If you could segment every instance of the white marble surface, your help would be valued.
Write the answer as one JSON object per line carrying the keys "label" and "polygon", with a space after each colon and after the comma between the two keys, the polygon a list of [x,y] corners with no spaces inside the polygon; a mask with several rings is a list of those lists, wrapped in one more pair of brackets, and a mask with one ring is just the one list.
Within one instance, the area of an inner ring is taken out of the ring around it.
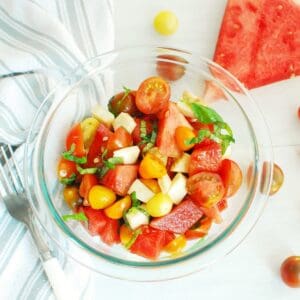
{"label": "white marble surface", "polygon": [[[243,243],[234,252],[214,265],[199,273],[177,280],[158,283],[134,283],[110,279],[102,276],[96,276],[99,283],[99,299],[128,299],[135,300],[170,299],[174,300],[185,299],[191,300],[196,299],[272,299],[279,300],[300,299],[300,289],[290,289],[282,283],[279,274],[279,268],[282,261],[287,256],[300,254],[300,201],[299,190],[300,152],[300,122],[297,118],[297,108],[300,104],[300,77],[291,80],[275,84],[252,91],[253,95],[260,106],[269,125],[274,144],[275,161],[282,167],[286,176],[284,185],[278,194],[270,198],[268,207],[255,228]],[[123,47],[141,44],[172,45],[198,52],[205,56],[211,58],[214,49],[218,31],[226,2],[225,0],[166,0],[162,1],[144,0],[115,0],[116,47]],[[169,9],[174,11],[178,17],[180,22],[179,30],[173,37],[162,37],[155,33],[152,26],[153,19],[156,13],[163,9]]]}

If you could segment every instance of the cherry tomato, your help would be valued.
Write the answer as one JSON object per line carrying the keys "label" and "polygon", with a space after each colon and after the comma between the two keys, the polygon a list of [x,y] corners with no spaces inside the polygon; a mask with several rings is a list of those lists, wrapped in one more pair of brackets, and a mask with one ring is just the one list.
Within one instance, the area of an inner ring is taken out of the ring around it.
{"label": "cherry tomato", "polygon": [[176,16],[173,12],[169,11],[161,11],[156,15],[154,20],[154,24],[153,24],[156,31],[160,34],[165,35],[169,35],[173,34],[177,31],[178,25],[178,20]]}
{"label": "cherry tomato", "polygon": [[141,162],[139,168],[139,173],[142,178],[147,179],[153,179],[160,178],[166,174],[167,172],[165,167],[162,161],[154,155],[151,153],[147,153]]}
{"label": "cherry tomato", "polygon": [[80,124],[76,124],[69,132],[66,139],[66,149],[69,151],[73,143],[75,145],[75,149],[73,153],[74,156],[81,157],[85,155],[84,140],[83,132]]}
{"label": "cherry tomato", "polygon": [[58,164],[57,171],[58,176],[59,180],[66,179],[70,178],[73,174],[77,174],[78,172],[76,168],[76,163],[72,161],[67,160],[63,158],[61,158]]}
{"label": "cherry tomato", "polygon": [[110,152],[121,148],[128,147],[133,145],[133,142],[132,137],[127,130],[122,127],[118,127],[115,132],[111,135],[110,136],[108,140],[107,147],[108,151],[110,151]]}
{"label": "cherry tomato", "polygon": [[111,112],[116,116],[122,112],[127,113],[128,113],[133,116],[139,114],[139,112],[137,108],[135,103],[136,91],[127,91],[123,92],[117,94],[111,98],[108,104],[108,108],[110,112]]}
{"label": "cherry tomato", "polygon": [[221,178],[218,174],[210,172],[200,172],[188,178],[187,183],[187,191],[191,198],[195,201],[201,206],[208,208],[212,207],[212,206],[218,202],[223,198],[225,191]]}
{"label": "cherry tomato", "polygon": [[200,238],[204,237],[208,232],[212,224],[212,219],[208,217],[204,217],[200,222],[199,226],[190,229],[185,232],[185,236],[188,240]]}
{"label": "cherry tomato", "polygon": [[111,204],[115,202],[116,198],[116,196],[114,192],[110,189],[106,187],[99,185],[95,185],[90,189],[88,197],[88,200],[90,204],[93,209],[103,209],[111,205]]}
{"label": "cherry tomato", "polygon": [[282,263],[280,271],[282,280],[290,287],[296,288],[300,288],[300,256],[292,256],[290,257],[289,257]]}
{"label": "cherry tomato", "polygon": [[82,180],[80,184],[79,191],[80,196],[85,199],[88,199],[88,194],[91,188],[96,185],[98,184],[98,180],[96,176],[97,175],[91,174],[85,174],[84,176],[83,174]]}
{"label": "cherry tomato", "polygon": [[122,218],[124,212],[130,208],[131,206],[131,199],[129,195],[128,195],[123,198],[117,201],[110,206],[104,209],[105,214],[110,218],[113,219],[118,219]]}
{"label": "cherry tomato", "polygon": [[150,77],[142,82],[137,91],[136,96],[136,105],[140,111],[146,114],[155,114],[164,109],[167,108],[170,98],[170,86],[166,81],[159,77]]}
{"label": "cherry tomato", "polygon": [[152,179],[140,179],[144,185],[145,184],[154,194],[160,193],[158,192],[161,192],[161,190],[157,181],[158,180]]}
{"label": "cherry tomato", "polygon": [[69,207],[73,209],[80,203],[79,200],[80,200],[78,188],[73,186],[68,186],[64,188],[63,192],[63,196],[65,201],[68,205]]}
{"label": "cherry tomato", "polygon": [[134,232],[134,231],[129,228],[129,227],[124,224],[120,227],[120,238],[122,245],[126,246],[129,242],[133,236]]}
{"label": "cherry tomato", "polygon": [[239,166],[233,161],[229,159],[224,159],[221,164],[221,167],[219,172],[221,177],[222,178],[225,189],[225,195],[226,197],[230,197],[234,195],[238,190],[240,187],[242,183],[242,172]]}
{"label": "cherry tomato", "polygon": [[181,235],[177,237],[170,242],[164,247],[164,251],[169,252],[167,253],[174,254],[180,252],[186,245],[186,239],[184,235]]}
{"label": "cherry tomato", "polygon": [[[157,73],[158,75],[166,80],[174,81],[179,79],[183,76],[185,72],[185,68],[184,66],[177,63],[178,62],[186,63],[188,62],[184,59],[178,56],[170,55],[160,55],[157,57],[158,59],[156,66]],[[168,60],[169,61],[164,61],[164,60]],[[175,62],[170,62],[173,61]]]}
{"label": "cherry tomato", "polygon": [[189,141],[194,138],[196,137],[196,136],[193,130],[188,127],[182,126],[180,126],[176,128],[175,133],[175,140],[178,147],[181,151],[187,151],[194,147],[194,144],[189,144]]}
{"label": "cherry tomato", "polygon": [[273,195],[278,192],[282,185],[284,181],[284,174],[282,170],[278,165],[274,163],[273,169],[273,173],[272,182],[270,190],[270,195]]}

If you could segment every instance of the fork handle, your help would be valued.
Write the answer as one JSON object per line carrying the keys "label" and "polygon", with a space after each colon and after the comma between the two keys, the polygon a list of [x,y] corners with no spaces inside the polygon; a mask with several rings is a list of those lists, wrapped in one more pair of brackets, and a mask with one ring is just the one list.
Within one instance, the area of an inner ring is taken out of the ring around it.
{"label": "fork handle", "polygon": [[74,289],[72,289],[61,266],[58,261],[55,257],[51,257],[50,259],[43,261],[43,266],[53,290],[57,300],[75,299],[79,299],[77,298],[79,297],[74,294]]}

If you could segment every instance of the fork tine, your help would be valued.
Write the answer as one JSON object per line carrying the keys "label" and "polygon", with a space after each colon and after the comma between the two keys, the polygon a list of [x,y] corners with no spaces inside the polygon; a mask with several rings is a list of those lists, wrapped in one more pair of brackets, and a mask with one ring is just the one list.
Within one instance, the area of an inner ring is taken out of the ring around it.
{"label": "fork tine", "polygon": [[24,187],[24,183],[22,175],[19,167],[15,159],[14,151],[12,149],[11,145],[8,145],[9,153],[10,153],[10,157],[13,162],[13,164],[16,170],[16,172],[18,179],[20,182],[22,188]]}
{"label": "fork tine", "polygon": [[[13,169],[12,163],[10,159],[9,159],[5,150],[4,147],[1,147],[1,149],[5,164],[8,171],[9,175],[10,176],[13,183],[12,186],[10,183],[10,188],[12,191],[12,192],[14,191],[18,193],[22,191],[22,186],[20,186],[20,183],[18,179],[15,175],[15,171]],[[6,177],[8,179],[6,174],[5,178]]]}

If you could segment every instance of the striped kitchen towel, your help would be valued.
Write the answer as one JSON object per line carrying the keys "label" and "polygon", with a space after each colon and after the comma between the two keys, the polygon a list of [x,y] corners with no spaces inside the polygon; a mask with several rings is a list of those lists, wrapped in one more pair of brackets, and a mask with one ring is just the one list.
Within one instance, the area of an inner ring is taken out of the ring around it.
{"label": "striped kitchen towel", "polygon": [[[44,98],[55,84],[60,76],[67,74],[79,64],[92,57],[113,49],[114,43],[113,12],[110,0],[2,0],[0,4],[0,143],[22,145],[25,141],[28,129],[35,112]],[[0,203],[0,299],[48,299],[53,297],[51,289],[45,276],[35,250],[30,241],[29,235],[24,226],[18,223],[9,216],[1,200]],[[22,162],[23,145],[18,148],[18,157]]]}

